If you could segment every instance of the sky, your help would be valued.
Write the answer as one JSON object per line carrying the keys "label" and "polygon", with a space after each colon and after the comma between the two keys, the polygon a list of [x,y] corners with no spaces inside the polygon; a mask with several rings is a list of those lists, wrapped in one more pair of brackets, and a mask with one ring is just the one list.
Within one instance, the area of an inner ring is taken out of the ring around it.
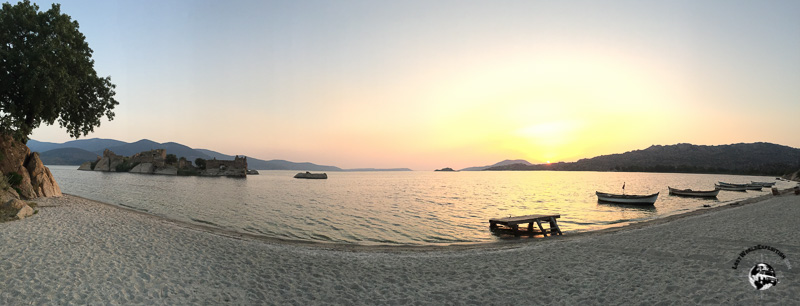
{"label": "sky", "polygon": [[[80,1],[61,1],[61,11],[78,21],[92,50],[98,76],[111,76],[119,100],[114,121],[105,121],[85,138],[108,138],[131,142],[142,139],[169,142],[267,160],[280,159],[351,168],[408,168],[422,170],[490,165],[505,159],[524,159],[534,163],[568,161],[679,143],[705,145],[768,142],[800,148],[800,6],[800,1],[285,1]],[[71,139],[58,125],[36,128],[31,139],[61,143]],[[52,2],[34,1],[45,11]]]}

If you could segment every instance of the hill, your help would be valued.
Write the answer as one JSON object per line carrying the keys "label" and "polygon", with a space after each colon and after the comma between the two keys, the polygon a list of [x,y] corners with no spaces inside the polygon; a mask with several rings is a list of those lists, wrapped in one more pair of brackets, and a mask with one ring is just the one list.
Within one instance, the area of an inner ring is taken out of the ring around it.
{"label": "hill", "polygon": [[86,161],[94,161],[99,156],[96,153],[77,148],[59,148],[40,153],[40,158],[45,165],[78,165]]}
{"label": "hill", "polygon": [[109,148],[126,144],[125,142],[109,139],[91,138],[93,139],[83,139],[70,141],[63,143],[40,142],[32,139],[28,141],[27,146],[33,151],[42,153],[51,150],[65,148],[77,148],[91,152],[102,152],[105,148]]}
{"label": "hill", "polygon": [[460,171],[479,171],[484,170],[490,168],[503,166],[508,165],[513,165],[517,164],[526,165],[532,165],[532,164],[525,160],[517,159],[519,160],[506,160],[496,163],[492,165],[477,167],[470,167],[459,170]]}
{"label": "hill", "polygon": [[[184,157],[188,160],[193,162],[196,158],[211,159],[211,157],[203,153],[181,144],[173,142],[159,143],[147,139],[143,139],[133,143],[124,143],[124,144],[112,147],[108,147],[108,149],[119,155],[129,156],[141,152],[156,149],[165,149],[168,154],[174,154],[179,158]],[[99,149],[97,153],[102,154],[103,149]],[[228,159],[233,160],[233,156]]]}
{"label": "hill", "polygon": [[[106,148],[119,155],[130,156],[137,153],[154,149],[166,149],[168,154],[174,154],[178,157],[184,157],[193,162],[198,158],[208,159],[233,160],[234,156],[220,153],[215,151],[204,149],[194,149],[182,144],[173,142],[159,143],[146,139],[141,140],[131,143],[115,140],[94,138],[89,139],[69,141],[62,144],[29,140],[28,145],[31,150],[39,152],[44,164],[57,165],[79,165],[86,161],[94,161]],[[410,170],[405,168],[399,169],[360,169],[346,170],[333,166],[319,165],[308,162],[299,163],[283,160],[263,160],[247,156],[248,168],[260,170],[288,170],[311,171],[403,171]]]}
{"label": "hill", "polygon": [[637,150],[624,153],[600,156],[571,163],[565,163],[533,165],[514,164],[488,168],[487,170],[550,170],[573,171],[607,171],[652,172],[705,173],[718,173],[764,175],[782,175],[800,167],[800,149],[769,143],[753,143],[747,144],[741,143],[728,145],[710,146],[686,144],[666,145],[668,146],[655,145],[643,150]]}
{"label": "hill", "polygon": [[[307,162],[298,163],[282,160],[269,160],[269,161],[248,157],[248,166],[250,169],[263,170],[290,170],[313,171],[343,171],[343,169],[333,166],[319,165]],[[205,149],[194,149],[197,151],[207,155],[211,158],[223,159],[224,160],[229,160],[234,158],[234,156],[222,154],[218,152]]]}

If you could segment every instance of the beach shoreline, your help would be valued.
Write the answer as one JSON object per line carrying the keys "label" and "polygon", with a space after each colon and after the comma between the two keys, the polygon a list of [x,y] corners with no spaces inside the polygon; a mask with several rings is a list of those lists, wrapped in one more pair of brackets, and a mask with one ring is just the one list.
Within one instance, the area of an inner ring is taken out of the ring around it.
{"label": "beach shoreline", "polygon": [[[526,238],[501,240],[490,242],[464,243],[433,245],[395,245],[377,244],[373,245],[338,243],[284,239],[229,230],[213,226],[172,219],[156,215],[130,207],[103,202],[65,193],[65,196],[77,198],[118,209],[172,223],[177,226],[206,232],[210,234],[236,239],[245,239],[267,243],[280,244],[334,250],[361,252],[417,252],[494,249],[501,248],[512,248],[520,244],[540,242],[540,238],[556,240],[567,240],[606,234],[646,227],[669,222],[680,219],[756,203],[775,197],[771,193],[751,198],[736,200],[705,208],[700,208],[686,212],[666,216],[648,220],[635,222],[619,226],[613,226],[596,230],[564,233],[564,235],[543,237],[539,235],[535,238],[530,237]],[[793,189],[789,188],[779,191],[785,195],[790,193]]]}
{"label": "beach shoreline", "polygon": [[[800,239],[795,221],[800,214],[800,196],[786,194],[779,196],[770,195],[616,228],[554,237],[455,246],[361,246],[281,241],[166,219],[133,209],[73,196],[37,199],[40,211],[34,218],[0,224],[0,256],[1,282],[8,285],[0,294],[0,304],[312,304],[479,304],[542,303],[618,303],[634,301],[649,305],[659,302],[732,304],[747,302],[786,304],[797,300],[800,289],[800,274],[787,263],[800,259]],[[745,275],[756,259],[771,262],[782,282],[765,292],[752,289]],[[760,251],[744,257],[738,270],[731,268],[743,250],[762,244],[779,250],[787,256],[786,264],[769,251]]]}

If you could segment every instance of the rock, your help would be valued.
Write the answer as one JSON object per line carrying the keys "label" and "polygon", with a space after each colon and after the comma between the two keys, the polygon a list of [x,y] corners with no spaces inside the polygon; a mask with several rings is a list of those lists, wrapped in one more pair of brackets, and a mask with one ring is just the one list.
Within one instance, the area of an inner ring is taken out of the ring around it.
{"label": "rock", "polygon": [[43,165],[37,152],[31,153],[29,148],[24,144],[14,139],[10,136],[0,134],[0,172],[7,175],[13,172],[18,174],[22,178],[20,182],[13,186],[17,191],[4,191],[0,192],[0,198],[7,199],[11,197],[28,199],[45,196],[61,196],[61,191],[48,168]]}
{"label": "rock", "polygon": [[0,156],[3,156],[0,160],[0,172],[7,175],[12,172],[18,172],[21,164],[22,166],[30,153],[29,148],[20,142],[15,140],[10,136],[0,134]]}
{"label": "rock", "polygon": [[11,199],[3,204],[4,209],[5,208],[14,209],[20,209],[27,205],[28,204],[24,201],[17,199]]}
{"label": "rock", "polygon": [[23,198],[28,199],[37,198],[36,192],[32,186],[30,176],[24,164],[20,164],[15,172],[19,173],[22,177],[22,181],[16,186],[14,186],[18,189],[19,195]]}
{"label": "rock", "polygon": [[24,219],[25,217],[33,215],[34,211],[26,202],[18,199],[12,199],[2,204],[3,208],[11,210],[15,210],[17,211],[16,215],[18,219]]}
{"label": "rock", "polygon": [[166,175],[177,175],[177,167],[173,166],[166,166],[164,167],[163,167],[155,169],[153,173],[155,174]]}
{"label": "rock", "polygon": [[150,174],[154,173],[155,168],[153,164],[151,163],[140,163],[129,171],[131,173],[135,173]]}
{"label": "rock", "polygon": [[97,163],[94,168],[93,171],[103,171],[107,172],[110,171],[110,159],[106,157],[102,157]]}
{"label": "rock", "polygon": [[92,167],[92,163],[91,161],[87,161],[80,165],[81,166],[77,169],[80,170],[89,171],[93,170]]}
{"label": "rock", "polygon": [[19,219],[23,219],[26,217],[31,216],[34,214],[34,210],[29,206],[26,204],[20,209],[16,215],[17,218]]}
{"label": "rock", "polygon": [[124,157],[117,155],[112,151],[105,149],[103,155],[97,163],[93,170],[94,171],[116,172],[116,166],[120,164],[124,161]]}
{"label": "rock", "polygon": [[11,188],[9,188],[5,190],[0,190],[0,203],[5,203],[13,199],[19,199],[20,197],[16,192],[16,191]]}
{"label": "rock", "polygon": [[259,175],[259,172],[256,170],[252,169],[248,169],[246,173],[248,175]]}
{"label": "rock", "polygon": [[124,159],[121,157],[119,158],[111,158],[109,164],[109,171],[114,172],[118,171],[117,170],[117,166],[123,163]]}
{"label": "rock", "polygon": [[59,186],[53,177],[49,169],[43,165],[38,152],[34,152],[28,159],[26,166],[27,171],[30,173],[30,184],[35,193],[36,197],[54,197],[63,196]]}

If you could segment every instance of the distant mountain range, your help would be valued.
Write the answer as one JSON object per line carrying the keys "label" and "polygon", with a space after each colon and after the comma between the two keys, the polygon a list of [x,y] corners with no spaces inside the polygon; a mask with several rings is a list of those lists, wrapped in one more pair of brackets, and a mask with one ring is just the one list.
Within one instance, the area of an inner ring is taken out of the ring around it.
{"label": "distant mountain range", "polygon": [[665,146],[655,145],[643,150],[637,150],[624,153],[600,156],[569,163],[542,164],[514,163],[489,167],[483,170],[496,171],[555,170],[560,171],[605,171],[650,172],[705,173],[744,174],[757,175],[783,175],[800,169],[800,149],[769,143],[741,143],[737,144],[712,146],[685,144],[669,145]]}
{"label": "distant mountain range", "polygon": [[[165,149],[168,154],[175,154],[178,158],[183,157],[192,162],[198,158],[208,159],[233,160],[234,156],[220,153],[215,151],[204,149],[194,149],[176,142],[158,143],[150,140],[144,139],[131,143],[110,139],[102,139],[95,138],[91,139],[75,140],[62,143],[41,142],[32,139],[28,141],[27,146],[33,151],[40,152],[40,157],[45,165],[79,165],[87,161],[93,161],[102,154],[104,150],[108,149],[119,155],[129,156],[141,152],[156,149]],[[263,160],[247,156],[248,168],[260,170],[289,170],[312,171],[412,171],[406,168],[382,169],[365,168],[361,169],[343,169],[333,166],[319,165],[307,162],[297,163],[284,160]]]}

